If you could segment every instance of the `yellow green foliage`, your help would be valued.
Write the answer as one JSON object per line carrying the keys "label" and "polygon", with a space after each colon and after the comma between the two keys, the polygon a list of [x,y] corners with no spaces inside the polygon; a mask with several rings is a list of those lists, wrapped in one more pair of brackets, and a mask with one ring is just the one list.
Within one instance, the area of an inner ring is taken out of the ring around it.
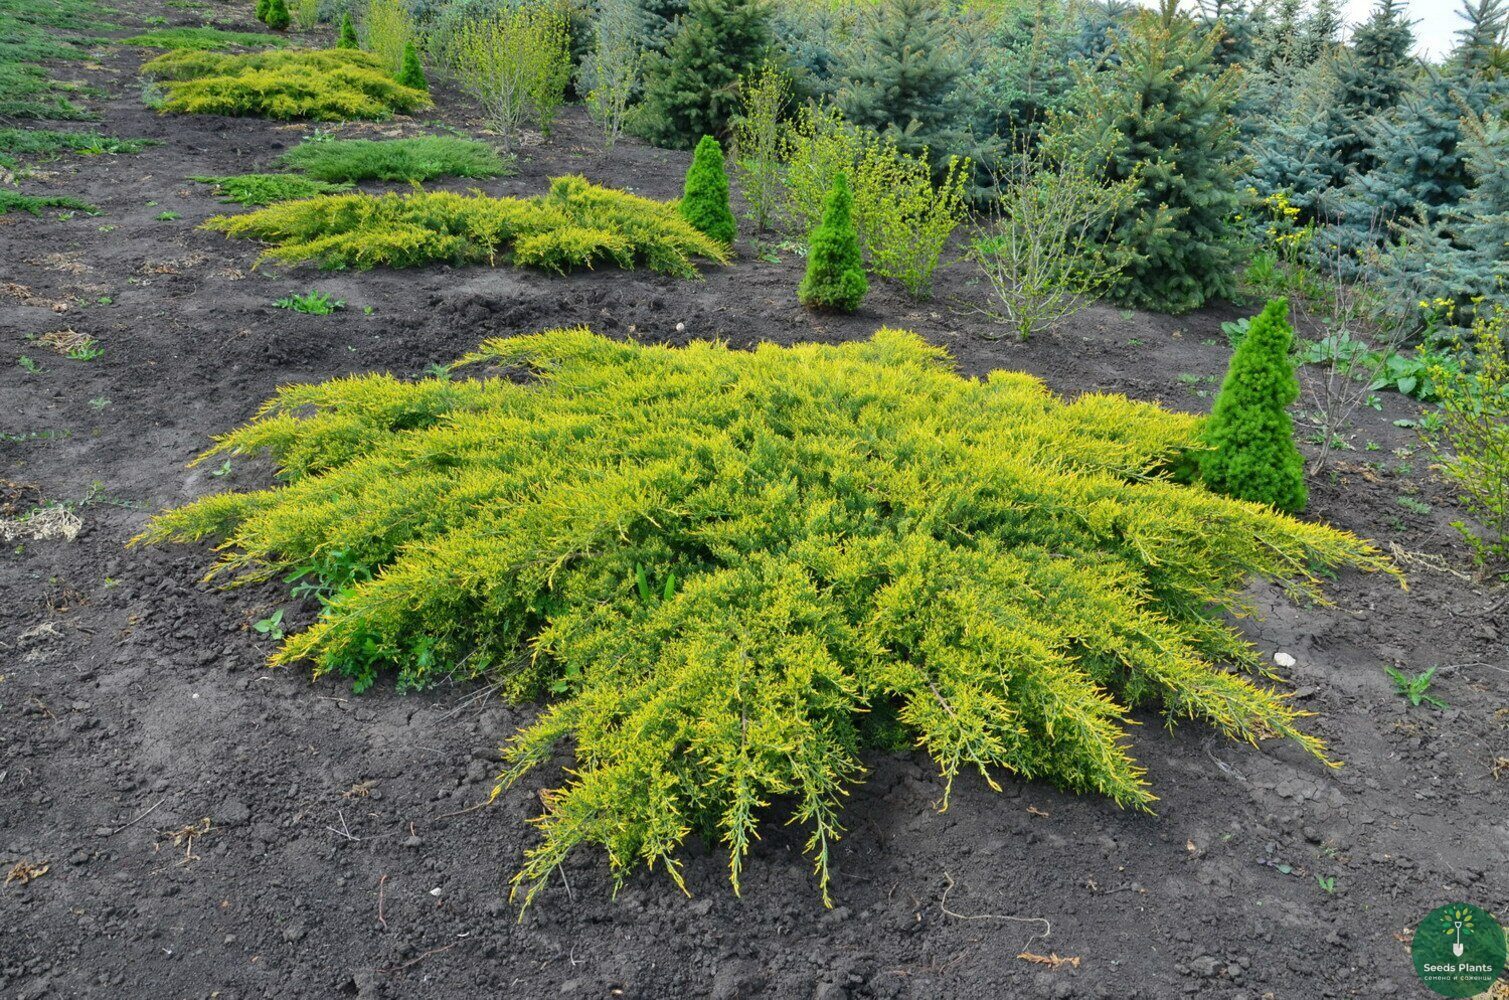
{"label": "yellow green foliage", "polygon": [[415,38],[415,28],[407,6],[400,0],[367,0],[360,17],[362,48],[374,54],[387,71],[396,76],[402,67],[404,50]]}
{"label": "yellow green foliage", "polygon": [[563,100],[571,72],[570,22],[564,5],[552,2],[502,4],[485,16],[467,18],[452,32],[437,43],[440,59],[455,86],[478,102],[487,121],[506,149],[515,146],[524,123],[531,122],[548,135]]}
{"label": "yellow green foliage", "polygon": [[1391,570],[1373,547],[1352,535],[1174,481],[1168,473],[1200,440],[1200,418],[1097,393],[1064,402],[1027,374],[997,372],[980,381],[954,375],[946,354],[910,333],[883,329],[867,342],[733,350],[721,344],[643,347],[572,329],[486,342],[445,377],[411,382],[376,374],[287,387],[204,456],[270,453],[283,484],[254,492],[217,494],[156,517],[138,541],[218,541],[218,574],[238,581],[301,577],[325,597],[318,621],[287,638],[273,661],[348,675],[363,689],[384,671],[413,688],[454,676],[491,678],[513,699],[560,696],[508,744],[501,788],[568,747],[576,759],[539,821],[542,837],[517,878],[528,899],[577,844],[602,844],[616,875],[659,862],[679,882],[678,846],[695,830],[725,843],[735,890],[758,817],[773,803],[810,832],[808,848],[823,885],[845,790],[862,776],[861,747],[899,737],[932,755],[949,784],[967,768],[992,784],[1003,771],[1145,807],[1154,797],[1126,744],[1127,708],[1146,702],[1246,741],[1281,734],[1318,756],[1323,750],[1284,696],[1244,674],[1260,670],[1259,656],[1221,612],[1243,612],[1241,593],[1254,576],[1316,601],[1328,567]]}
{"label": "yellow green foliage", "polygon": [[333,195],[280,203],[246,214],[213,217],[204,225],[232,236],[257,238],[270,244],[263,257],[286,263],[311,260],[327,267],[415,266],[433,262],[537,265],[558,272],[607,260],[625,268],[639,266],[683,277],[696,276],[695,258],[724,262],[728,252],[724,245],[691,227],[671,205],[590,184],[580,177],[555,178],[547,195],[530,199],[494,198],[480,193],[427,192]]}
{"label": "yellow green foliage", "polygon": [[870,273],[900,282],[914,299],[925,299],[931,295],[932,279],[951,234],[966,217],[965,185],[970,173],[969,161],[952,158],[937,184],[927,160],[901,152],[894,141],[848,124],[836,109],[803,109],[783,136],[785,198],[784,213],[788,227],[805,234],[820,226],[831,179],[840,172],[847,178],[853,197],[853,219]]}
{"label": "yellow green foliage", "polygon": [[1479,316],[1474,325],[1472,367],[1434,363],[1429,372],[1441,400],[1440,416],[1425,433],[1425,440],[1438,461],[1440,474],[1458,490],[1462,503],[1481,526],[1481,531],[1465,521],[1451,522],[1471,547],[1475,563],[1484,570],[1509,561],[1509,312],[1499,306],[1490,317]]}
{"label": "yellow green foliage", "polygon": [[185,49],[170,52],[143,65],[143,75],[161,81],[166,95],[159,109],[168,112],[260,116],[279,119],[305,118],[330,121],[388,118],[393,112],[410,112],[431,106],[427,93],[397,84],[372,54],[347,49],[270,51],[238,55]]}

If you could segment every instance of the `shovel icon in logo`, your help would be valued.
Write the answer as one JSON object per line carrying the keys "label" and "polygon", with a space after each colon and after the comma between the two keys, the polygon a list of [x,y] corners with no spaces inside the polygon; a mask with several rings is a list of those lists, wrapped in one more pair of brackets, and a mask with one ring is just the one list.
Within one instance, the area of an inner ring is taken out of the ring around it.
{"label": "shovel icon in logo", "polygon": [[1463,925],[1463,921],[1459,919],[1454,921],[1455,935],[1455,940],[1452,945],[1453,956],[1460,957],[1464,954],[1464,946],[1461,939],[1461,933]]}

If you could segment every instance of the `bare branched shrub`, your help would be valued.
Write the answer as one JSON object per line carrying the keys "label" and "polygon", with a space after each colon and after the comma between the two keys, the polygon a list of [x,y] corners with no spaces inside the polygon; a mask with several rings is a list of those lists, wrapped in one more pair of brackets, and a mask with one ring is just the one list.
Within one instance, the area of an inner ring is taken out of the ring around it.
{"label": "bare branched shrub", "polygon": [[733,122],[733,157],[742,194],[749,207],[748,216],[760,232],[766,231],[780,209],[783,189],[782,173],[783,116],[791,99],[791,83],[784,71],[768,61],[761,69],[745,78],[740,85],[741,110]]}
{"label": "bare branched shrub", "polygon": [[1051,152],[1023,145],[997,180],[999,193],[987,221],[977,228],[968,250],[994,292],[993,312],[1022,339],[1054,328],[1085,307],[1114,283],[1121,271],[1121,260],[1101,237],[1107,223],[1136,196],[1136,181],[1110,183],[1091,156]]}
{"label": "bare branched shrub", "polygon": [[[1322,471],[1337,446],[1345,447],[1345,431],[1359,408],[1371,395],[1376,381],[1413,331],[1407,311],[1392,306],[1385,290],[1371,276],[1377,269],[1366,262],[1360,267],[1355,253],[1324,237],[1330,228],[1311,229],[1304,239],[1296,241],[1283,266],[1290,271],[1291,301],[1305,331],[1316,339],[1303,350],[1309,376],[1301,380],[1319,449],[1307,468],[1312,476]],[[1375,218],[1369,227],[1369,236],[1364,245],[1372,248],[1380,224]]]}
{"label": "bare branched shrub", "polygon": [[579,92],[584,93],[587,112],[603,131],[609,149],[622,133],[631,101],[640,88],[643,76],[645,24],[643,14],[635,0],[599,0],[592,22],[593,49],[583,61],[579,71]]}

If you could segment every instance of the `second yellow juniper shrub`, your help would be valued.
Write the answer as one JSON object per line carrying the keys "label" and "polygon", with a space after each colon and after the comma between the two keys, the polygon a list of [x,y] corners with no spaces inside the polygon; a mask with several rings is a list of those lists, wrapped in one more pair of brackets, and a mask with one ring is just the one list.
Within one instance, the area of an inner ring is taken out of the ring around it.
{"label": "second yellow juniper shrub", "polygon": [[624,267],[642,267],[682,277],[697,276],[697,259],[725,262],[728,248],[689,225],[672,205],[593,185],[579,177],[556,178],[545,195],[527,200],[438,191],[378,194],[353,193],[280,203],[255,212],[211,218],[204,225],[232,236],[261,239],[269,245],[263,257],[285,263],[314,261],[331,268],[405,267],[430,263],[531,264],[558,271],[609,260]]}
{"label": "second yellow juniper shrub", "polygon": [[159,82],[165,94],[159,109],[165,112],[340,121],[355,119],[378,120],[432,106],[427,93],[397,83],[371,54],[346,49],[294,50],[239,54],[178,49],[144,64],[142,74]]}

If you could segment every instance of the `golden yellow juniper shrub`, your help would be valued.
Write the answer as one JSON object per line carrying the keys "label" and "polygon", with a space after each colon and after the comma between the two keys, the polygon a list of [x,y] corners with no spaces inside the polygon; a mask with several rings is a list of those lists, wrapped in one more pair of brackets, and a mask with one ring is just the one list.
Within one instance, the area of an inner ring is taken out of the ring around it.
{"label": "golden yellow juniper shrub", "polygon": [[863,777],[862,747],[913,745],[931,754],[949,785],[966,768],[993,785],[1002,771],[1146,808],[1155,798],[1125,739],[1130,707],[1161,706],[1168,719],[1198,718],[1233,739],[1285,736],[1319,757],[1324,750],[1285,696],[1262,680],[1259,655],[1230,620],[1251,578],[1273,580],[1295,596],[1318,600],[1328,567],[1394,572],[1383,556],[1359,537],[1174,481],[1170,473],[1200,442],[1201,419],[1108,394],[1063,401],[1032,376],[1001,371],[981,381],[956,375],[945,352],[904,331],[882,330],[867,342],[733,350],[721,344],[646,347],[572,329],[487,341],[443,378],[350,377],[284,388],[246,425],[220,438],[206,456],[270,453],[283,481],[270,489],[214,495],[156,517],[137,542],[215,540],[220,574],[237,581],[299,576],[324,596],[318,620],[287,638],[273,660],[351,676],[360,689],[389,671],[407,688],[458,675],[494,679],[511,699],[557,697],[507,745],[502,788],[570,746],[576,759],[539,820],[541,835],[517,879],[527,902],[574,846],[601,844],[618,880],[640,864],[662,865],[679,884],[678,846],[695,831],[723,841],[735,891],[760,811],[777,799],[810,833],[808,849],[824,892],[845,789]]}
{"label": "golden yellow juniper shrub", "polygon": [[558,272],[605,261],[627,268],[641,266],[686,278],[697,275],[696,260],[727,261],[728,247],[698,231],[677,213],[675,206],[591,184],[579,177],[556,178],[545,195],[531,199],[493,198],[478,191],[467,194],[439,191],[380,194],[354,193],[279,203],[251,213],[213,217],[204,226],[237,237],[257,238],[270,245],[262,257],[284,263],[315,261],[326,267],[415,266],[433,262],[532,265]]}
{"label": "golden yellow juniper shrub", "polygon": [[373,54],[349,49],[306,50],[296,49],[237,54],[190,50],[175,50],[148,62],[142,68],[143,75],[159,82],[165,94],[158,108],[165,112],[334,121],[389,118],[392,114],[417,111],[432,106],[428,93],[398,84]]}

